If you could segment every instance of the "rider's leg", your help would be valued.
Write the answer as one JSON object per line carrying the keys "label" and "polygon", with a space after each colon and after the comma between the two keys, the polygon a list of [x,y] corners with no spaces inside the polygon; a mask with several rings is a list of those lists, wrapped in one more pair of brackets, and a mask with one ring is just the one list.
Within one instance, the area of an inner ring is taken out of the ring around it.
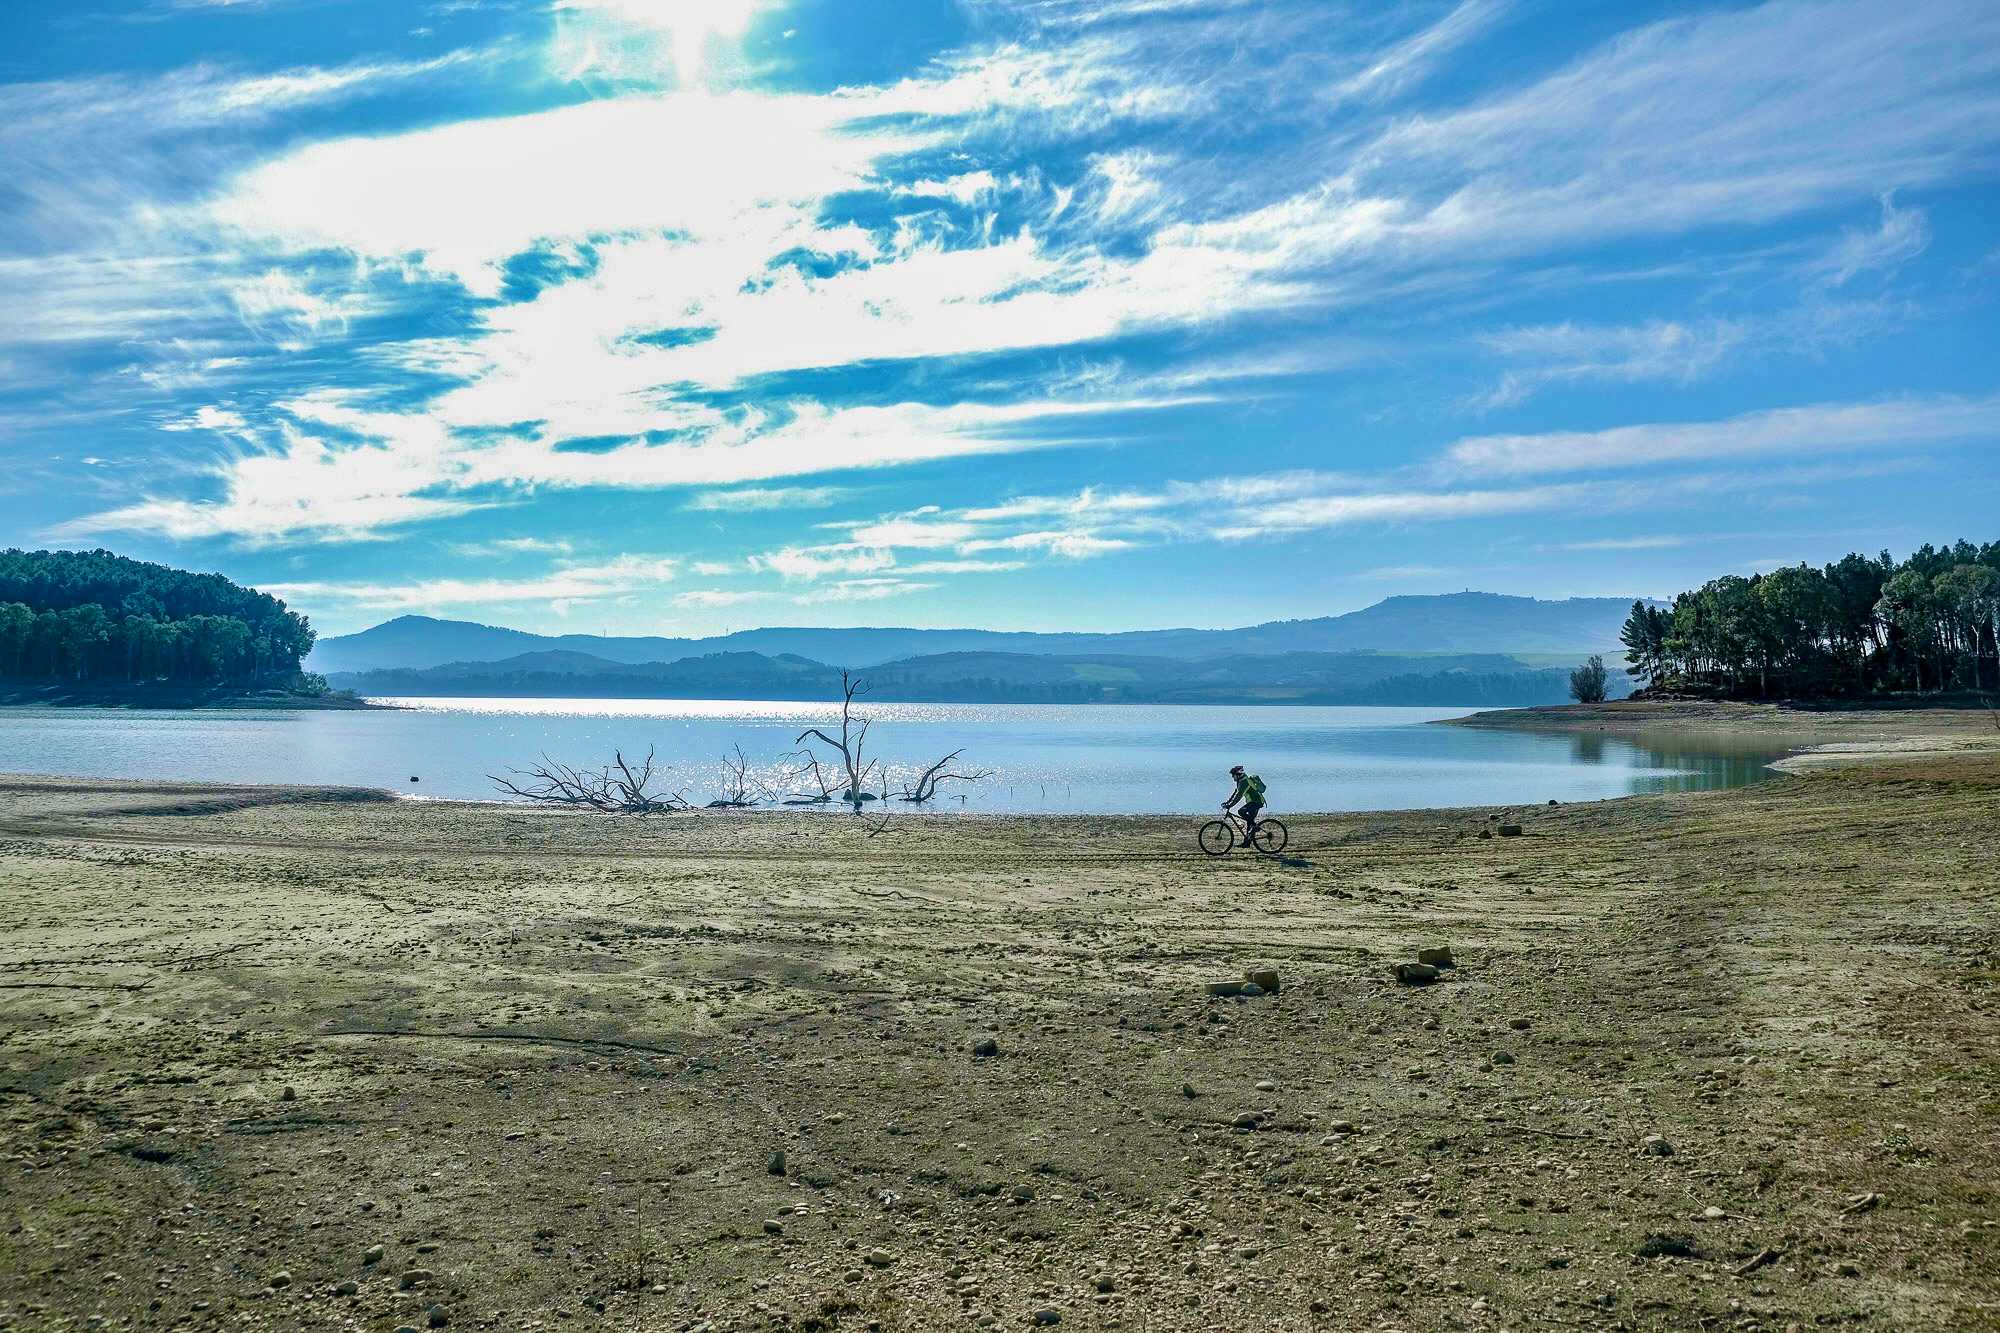
{"label": "rider's leg", "polygon": [[1257,817],[1261,807],[1257,805],[1247,803],[1241,807],[1241,813],[1245,826],[1244,847],[1254,847],[1257,822]]}

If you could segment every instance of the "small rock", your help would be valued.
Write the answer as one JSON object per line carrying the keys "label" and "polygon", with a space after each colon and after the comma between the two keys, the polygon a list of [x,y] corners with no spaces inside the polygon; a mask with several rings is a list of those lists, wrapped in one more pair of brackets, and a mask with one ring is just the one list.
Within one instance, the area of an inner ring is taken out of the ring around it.
{"label": "small rock", "polygon": [[890,1266],[894,1262],[894,1258],[887,1250],[878,1247],[870,1250],[865,1254],[864,1260],[869,1266],[881,1268]]}
{"label": "small rock", "polygon": [[293,1275],[288,1271],[280,1270],[272,1274],[268,1280],[268,1285],[273,1289],[280,1289],[290,1287],[293,1282]]}
{"label": "small rock", "polygon": [[1184,1097],[1190,1099],[1196,1098],[1200,1095],[1195,1087],[1190,1083],[1183,1083],[1181,1091]]}
{"label": "small rock", "polygon": [[1032,1322],[1037,1326],[1047,1326],[1062,1323],[1062,1318],[1060,1312],[1050,1307],[1045,1307],[1035,1311],[1032,1316]]}
{"label": "small rock", "polygon": [[427,1323],[430,1328],[437,1329],[446,1327],[449,1323],[449,1316],[444,1306],[434,1303],[427,1308]]}
{"label": "small rock", "polygon": [[1835,1265],[1832,1271],[1834,1276],[1845,1278],[1859,1277],[1861,1273],[1860,1267],[1851,1262],[1842,1262]]}
{"label": "small rock", "polygon": [[423,1284],[429,1281],[434,1276],[430,1270],[418,1268],[413,1268],[402,1273],[399,1279],[399,1288],[406,1290]]}
{"label": "small rock", "polygon": [[1233,1128],[1255,1130],[1262,1124],[1263,1118],[1261,1114],[1256,1112],[1241,1112],[1234,1117],[1231,1123]]}
{"label": "small rock", "polygon": [[1516,1017],[1506,1020],[1510,1029],[1521,1031],[1529,1030],[1532,1026],[1532,1020],[1525,1017]]}
{"label": "small rock", "polygon": [[787,1159],[784,1151],[780,1150],[771,1153],[767,1161],[767,1173],[774,1176],[785,1176],[787,1168]]}
{"label": "small rock", "polygon": [[1699,1253],[1691,1238],[1672,1234],[1655,1233],[1647,1235],[1634,1252],[1641,1258],[1699,1258]]}
{"label": "small rock", "polygon": [[1665,1157],[1674,1155],[1675,1151],[1671,1143],[1659,1134],[1646,1135],[1642,1141],[1641,1148],[1642,1152],[1648,1155]]}
{"label": "small rock", "polygon": [[1109,1274],[1098,1274],[1095,1283],[1096,1290],[1101,1293],[1110,1293],[1116,1290],[1115,1281]]}
{"label": "small rock", "polygon": [[1009,1194],[1010,1199],[1016,1204],[1025,1204],[1033,1201],[1035,1197],[1035,1192],[1032,1187],[1025,1184],[1017,1184],[1010,1189]]}
{"label": "small rock", "polygon": [[1265,993],[1277,994],[1281,988],[1279,973],[1274,969],[1251,969],[1246,971],[1245,980],[1257,986]]}
{"label": "small rock", "polygon": [[359,1283],[352,1279],[346,1279],[337,1284],[334,1290],[337,1296],[349,1297],[359,1294]]}
{"label": "small rock", "polygon": [[1206,990],[1208,994],[1221,997],[1232,997],[1240,995],[1243,989],[1244,983],[1240,981],[1231,980],[1206,983]]}
{"label": "small rock", "polygon": [[1337,1135],[1350,1135],[1357,1132],[1354,1124],[1346,1120],[1334,1120],[1328,1127],[1330,1132]]}
{"label": "small rock", "polygon": [[368,1248],[365,1252],[362,1261],[363,1265],[373,1265],[378,1263],[384,1258],[385,1252],[383,1245],[378,1244]]}
{"label": "small rock", "polygon": [[1254,1086],[1256,1091],[1265,1092],[1277,1091],[1277,1085],[1274,1080],[1265,1079],[1257,1082]]}
{"label": "small rock", "polygon": [[1420,949],[1416,958],[1419,963],[1441,968],[1451,968],[1456,966],[1451,948],[1447,945]]}
{"label": "small rock", "polygon": [[1422,963],[1401,962],[1393,965],[1392,970],[1393,974],[1398,981],[1407,985],[1427,985],[1438,980],[1439,969],[1433,965]]}
{"label": "small rock", "polygon": [[1725,1210],[1716,1206],[1710,1206],[1704,1209],[1703,1216],[1706,1221],[1717,1221],[1725,1219],[1727,1215]]}
{"label": "small rock", "polygon": [[295,1088],[288,1085],[283,1088],[280,1094],[280,1100],[284,1102],[291,1102],[297,1100],[297,1094]]}
{"label": "small rock", "polygon": [[1238,991],[1238,995],[1243,998],[1254,998],[1261,997],[1265,992],[1263,988],[1254,982],[1244,982]]}
{"label": "small rock", "polygon": [[1508,823],[1501,823],[1497,829],[1499,836],[1504,838],[1522,836],[1524,830],[1520,824]]}
{"label": "small rock", "polygon": [[971,1044],[971,1052],[974,1057],[985,1058],[997,1056],[1000,1052],[1000,1048],[996,1039],[990,1035],[979,1038]]}
{"label": "small rock", "polygon": [[1499,1050],[1494,1052],[1490,1058],[1495,1065],[1513,1065],[1516,1061],[1515,1057],[1509,1052],[1504,1050]]}

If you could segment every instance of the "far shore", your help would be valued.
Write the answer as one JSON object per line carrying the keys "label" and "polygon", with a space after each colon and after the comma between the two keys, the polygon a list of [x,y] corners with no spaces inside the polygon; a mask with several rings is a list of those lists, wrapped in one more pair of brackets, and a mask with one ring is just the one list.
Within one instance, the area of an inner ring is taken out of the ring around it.
{"label": "far shore", "polygon": [[1941,705],[1929,703],[1843,703],[1805,704],[1702,701],[1614,701],[1479,712],[1434,724],[1500,730],[1611,734],[1639,740],[1700,735],[1795,745],[1797,752],[1771,766],[1792,773],[1886,758],[2000,752],[2000,713],[1969,699]]}
{"label": "far shore", "polygon": [[306,711],[343,711],[394,710],[396,705],[378,703],[347,692],[318,695],[287,691],[209,687],[136,686],[97,687],[55,684],[0,684],[0,710],[26,708],[92,708],[130,710],[237,710],[264,709]]}

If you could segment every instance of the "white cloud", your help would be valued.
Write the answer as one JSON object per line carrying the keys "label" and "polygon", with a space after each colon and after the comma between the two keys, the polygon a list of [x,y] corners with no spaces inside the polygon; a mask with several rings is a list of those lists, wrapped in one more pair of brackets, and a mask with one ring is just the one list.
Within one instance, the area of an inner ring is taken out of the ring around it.
{"label": "white cloud", "polygon": [[674,579],[676,562],[670,558],[646,555],[627,555],[605,563],[563,565],[542,575],[515,579],[468,579],[450,578],[397,583],[342,582],[293,582],[262,585],[270,593],[293,602],[332,601],[365,609],[382,610],[434,609],[485,604],[550,601],[587,602],[657,587]]}
{"label": "white cloud", "polygon": [[751,570],[777,574],[789,580],[814,580],[838,574],[871,573],[892,568],[896,562],[892,553],[884,550],[860,550],[843,547],[824,547],[811,549],[791,548],[750,556],[748,563]]}
{"label": "white cloud", "polygon": [[1490,408],[1517,404],[1549,384],[1591,381],[1627,383],[1654,380],[1690,382],[1716,367],[1748,338],[1748,331],[1742,323],[1714,320],[1695,326],[1672,321],[1654,321],[1632,326],[1588,326],[1571,323],[1510,329],[1482,336],[1480,342],[1503,358],[1530,363],[1507,371],[1496,386],[1474,400],[1475,407]]}
{"label": "white cloud", "polygon": [[794,599],[801,602],[820,602],[833,603],[883,600],[935,588],[935,583],[913,581],[899,578],[867,578],[841,581],[798,596]]}
{"label": "white cloud", "polygon": [[1890,194],[1881,197],[1881,217],[1875,229],[1845,229],[1838,242],[1816,263],[1815,268],[1835,286],[1842,285],[1863,271],[1892,271],[1922,253],[1928,246],[1931,234],[1925,214],[1919,208],[1897,208]]}
{"label": "white cloud", "polygon": [[723,491],[704,491],[689,498],[686,508],[699,511],[734,512],[820,508],[834,504],[852,493],[849,488],[831,486],[806,487],[747,488]]}
{"label": "white cloud", "polygon": [[774,594],[763,590],[725,590],[701,589],[676,594],[673,599],[674,605],[685,608],[703,608],[731,606],[770,598]]}
{"label": "white cloud", "polygon": [[1512,476],[1605,469],[1628,469],[1666,464],[1791,454],[1808,456],[1877,448],[1913,448],[2000,436],[2000,397],[1982,398],[1917,398],[1855,404],[1824,404],[1751,413],[1721,421],[1632,425],[1597,431],[1482,436],[1464,439],[1449,447],[1447,465],[1466,474]]}

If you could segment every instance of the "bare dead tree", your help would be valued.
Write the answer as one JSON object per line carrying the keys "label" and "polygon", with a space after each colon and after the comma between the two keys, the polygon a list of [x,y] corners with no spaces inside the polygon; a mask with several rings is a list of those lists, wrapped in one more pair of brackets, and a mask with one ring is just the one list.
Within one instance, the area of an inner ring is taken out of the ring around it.
{"label": "bare dead tree", "polygon": [[757,805],[762,796],[768,795],[757,780],[750,775],[750,763],[739,745],[733,746],[733,755],[724,755],[719,780],[720,798],[708,803],[708,808],[747,808]]}
{"label": "bare dead tree", "polygon": [[594,770],[565,765],[542,754],[540,763],[523,770],[508,770],[509,776],[488,775],[502,793],[531,802],[589,810],[610,814],[647,814],[691,809],[682,792],[662,792],[656,788],[663,778],[657,772],[654,750],[650,750],[636,768],[615,751],[613,763]]}
{"label": "bare dead tree", "polygon": [[786,774],[791,783],[810,781],[812,790],[797,791],[783,799],[786,805],[807,805],[831,803],[835,799],[840,781],[838,777],[829,773],[810,750],[801,750],[785,757],[799,762],[799,766]]}
{"label": "bare dead tree", "polygon": [[934,799],[941,784],[946,781],[976,782],[992,775],[989,770],[975,770],[963,773],[947,770],[962,754],[962,750],[956,750],[938,760],[923,771],[913,784],[906,784],[899,799],[908,803],[924,804]]}
{"label": "bare dead tree", "polygon": [[803,745],[810,736],[837,754],[846,779],[846,786],[839,797],[853,805],[857,814],[863,801],[875,798],[865,790],[871,773],[876,767],[875,761],[865,759],[863,752],[870,719],[855,717],[853,709],[855,697],[866,692],[865,684],[846,670],[842,671],[843,694],[840,735],[838,740],[818,728],[809,728],[796,738],[795,744]]}

